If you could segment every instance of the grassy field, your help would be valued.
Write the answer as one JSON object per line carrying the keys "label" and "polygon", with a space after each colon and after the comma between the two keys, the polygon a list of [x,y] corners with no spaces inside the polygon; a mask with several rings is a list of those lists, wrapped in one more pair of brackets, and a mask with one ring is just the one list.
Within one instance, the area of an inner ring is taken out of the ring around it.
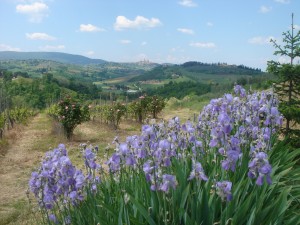
{"label": "grassy field", "polygon": [[106,79],[108,80],[94,82],[95,85],[99,85],[101,86],[105,84],[118,84],[126,82],[130,79],[136,76],[137,75],[129,75],[131,76],[121,77],[110,79]]}

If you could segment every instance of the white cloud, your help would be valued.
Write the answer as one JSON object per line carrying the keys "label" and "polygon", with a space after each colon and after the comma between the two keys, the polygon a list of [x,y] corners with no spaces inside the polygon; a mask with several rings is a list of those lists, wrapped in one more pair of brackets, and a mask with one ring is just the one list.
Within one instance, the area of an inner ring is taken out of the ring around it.
{"label": "white cloud", "polygon": [[187,7],[197,7],[197,4],[195,3],[191,0],[182,0],[178,2],[180,5]]}
{"label": "white cloud", "polygon": [[182,53],[186,51],[185,50],[179,46],[175,47],[174,47],[170,49],[170,52],[173,53],[178,52]]}
{"label": "white cloud", "polygon": [[120,43],[123,44],[130,44],[132,42],[129,40],[120,40]]}
{"label": "white cloud", "polygon": [[85,53],[85,55],[90,56],[94,55],[96,53],[93,51],[89,51]]}
{"label": "white cloud", "polygon": [[216,47],[215,43],[211,42],[193,42],[189,44],[191,45],[190,46],[194,47],[203,48],[214,48]]}
{"label": "white cloud", "polygon": [[147,43],[148,42],[144,41],[140,44],[143,46],[147,45]]}
{"label": "white cloud", "polygon": [[263,45],[267,44],[271,44],[270,40],[272,39],[274,40],[275,38],[271,36],[267,37],[257,36],[258,37],[254,37],[248,40],[248,43],[253,44]]}
{"label": "white cloud", "polygon": [[295,24],[294,27],[295,30],[300,30],[300,26]]}
{"label": "white cloud", "polygon": [[124,16],[117,16],[116,21],[114,25],[115,30],[121,30],[129,28],[134,29],[148,28],[152,28],[158,26],[162,24],[159,19],[155,18],[153,18],[149,19],[142,16],[137,16],[134,20],[130,20],[128,19]]}
{"label": "white cloud", "polygon": [[63,45],[59,45],[55,46],[45,45],[47,46],[40,47],[40,50],[47,51],[58,51],[66,49],[65,48],[65,46]]}
{"label": "white cloud", "polygon": [[4,44],[0,44],[0,50],[3,51],[21,51],[21,49],[20,48],[12,47],[8,45]]}
{"label": "white cloud", "polygon": [[286,4],[290,3],[290,1],[288,0],[274,0],[274,1],[279,3]]}
{"label": "white cloud", "polygon": [[194,31],[190,29],[182,28],[178,28],[177,31],[187,34],[194,34]]}
{"label": "white cloud", "polygon": [[212,27],[213,25],[213,23],[211,22],[207,22],[206,24],[207,26]]}
{"label": "white cloud", "polygon": [[48,10],[48,6],[44,3],[40,2],[35,2],[31,4],[18,4],[16,7],[16,11],[19,13],[29,14],[34,13],[38,13]]}
{"label": "white cloud", "polygon": [[272,7],[262,6],[261,6],[259,10],[260,13],[267,13],[271,11],[272,9]]}
{"label": "white cloud", "polygon": [[82,32],[92,32],[105,31],[105,29],[101,28],[98,27],[91,24],[81,24],[80,27],[79,31],[80,30]]}
{"label": "white cloud", "polygon": [[45,16],[46,18],[49,8],[45,3],[41,2],[34,2],[31,4],[18,4],[16,7],[16,12],[19,13],[27,15],[29,17],[29,21],[38,23],[42,21]]}
{"label": "white cloud", "polygon": [[27,39],[34,40],[42,40],[51,41],[56,40],[56,38],[45,33],[26,33],[26,35]]}

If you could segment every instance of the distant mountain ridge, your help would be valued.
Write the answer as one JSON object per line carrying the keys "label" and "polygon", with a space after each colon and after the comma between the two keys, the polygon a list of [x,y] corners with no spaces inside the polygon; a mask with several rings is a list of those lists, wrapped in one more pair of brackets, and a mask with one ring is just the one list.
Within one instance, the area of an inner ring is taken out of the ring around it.
{"label": "distant mountain ridge", "polygon": [[80,55],[71,54],[58,52],[26,52],[6,51],[0,51],[0,60],[24,60],[35,59],[50,60],[68,64],[84,65],[93,64],[102,64],[107,62],[107,61],[100,59],[93,59]]}

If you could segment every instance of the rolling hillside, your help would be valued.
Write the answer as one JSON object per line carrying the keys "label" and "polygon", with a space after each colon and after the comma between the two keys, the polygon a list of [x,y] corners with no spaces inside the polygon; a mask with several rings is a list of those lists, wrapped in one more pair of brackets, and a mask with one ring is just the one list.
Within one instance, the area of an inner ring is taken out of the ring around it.
{"label": "rolling hillside", "polygon": [[[175,64],[161,64],[153,63],[147,60],[130,63],[122,63],[91,59],[82,56],[63,53],[31,52],[0,52],[0,71],[9,71],[16,77],[22,74],[29,78],[35,78],[39,79],[43,78],[45,74],[51,74],[56,81],[61,85],[75,91],[80,89],[85,90],[79,85],[84,84],[90,87],[93,82],[102,92],[102,96],[110,96],[111,92],[117,96],[133,98],[143,93],[151,95],[158,94],[166,98],[175,97],[180,99],[188,95],[195,95],[199,96],[209,92],[223,91],[231,89],[234,83],[238,83],[244,85],[248,84],[256,88],[268,87],[272,76],[256,68],[252,68],[242,65],[230,65],[226,63],[205,63],[192,61],[177,65]],[[89,90],[87,93],[91,94]]]}
{"label": "rolling hillside", "polygon": [[43,73],[50,73],[54,75],[54,77],[68,78],[72,78],[89,81],[91,82],[100,81],[122,77],[132,77],[139,76],[159,65],[159,64],[150,62],[146,60],[137,62],[127,63],[110,62],[99,59],[92,59],[79,55],[56,52],[24,52],[0,51],[0,70],[5,70],[13,72],[26,72],[31,77],[41,77]]}
{"label": "rolling hillside", "polygon": [[84,56],[65,53],[57,52],[24,52],[4,51],[0,51],[0,60],[27,60],[32,59],[47,60],[56,61],[61,63],[72,64],[80,65],[97,64],[102,64],[107,62],[101,59],[92,59]]}
{"label": "rolling hillside", "polygon": [[242,65],[230,65],[223,63],[210,64],[199,62],[187,62],[180,65],[162,65],[153,69],[153,70],[146,72],[143,76],[135,77],[130,80],[131,82],[153,80],[159,80],[172,79],[180,77],[187,77],[192,80],[199,81],[199,79],[204,79],[208,77],[214,79],[218,79],[218,75],[222,79],[227,78],[230,76],[252,76],[265,74],[259,69],[252,68]]}

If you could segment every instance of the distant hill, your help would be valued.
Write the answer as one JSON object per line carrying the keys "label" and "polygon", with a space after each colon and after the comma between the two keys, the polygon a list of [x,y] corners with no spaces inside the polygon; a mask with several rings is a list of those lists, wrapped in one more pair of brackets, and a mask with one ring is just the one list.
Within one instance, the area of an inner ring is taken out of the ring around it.
{"label": "distant hill", "polygon": [[261,74],[262,72],[261,70],[257,68],[253,68],[242,65],[230,65],[226,63],[210,63],[212,64],[199,62],[194,61],[190,61],[185,63],[180,66],[184,68],[184,69],[190,72],[195,72],[199,73],[199,72],[203,73],[212,74],[233,74],[246,75],[250,75]]}
{"label": "distant hill", "polygon": [[21,60],[38,59],[56,61],[62,63],[71,64],[82,65],[97,64],[101,64],[106,63],[106,61],[101,59],[92,59],[84,56],[65,53],[57,52],[25,52],[5,51],[0,51],[0,60]]}
{"label": "distant hill", "polygon": [[219,76],[220,78],[223,76],[238,76],[242,75],[247,76],[260,75],[265,74],[261,70],[256,68],[252,68],[242,65],[231,65],[224,63],[214,63],[210,64],[206,63],[192,61],[179,65],[161,65],[156,67],[152,70],[147,72],[140,76],[135,77],[129,80],[131,82],[141,81],[156,80],[161,80],[170,79],[178,77],[187,77],[193,80],[198,81],[206,76]]}

